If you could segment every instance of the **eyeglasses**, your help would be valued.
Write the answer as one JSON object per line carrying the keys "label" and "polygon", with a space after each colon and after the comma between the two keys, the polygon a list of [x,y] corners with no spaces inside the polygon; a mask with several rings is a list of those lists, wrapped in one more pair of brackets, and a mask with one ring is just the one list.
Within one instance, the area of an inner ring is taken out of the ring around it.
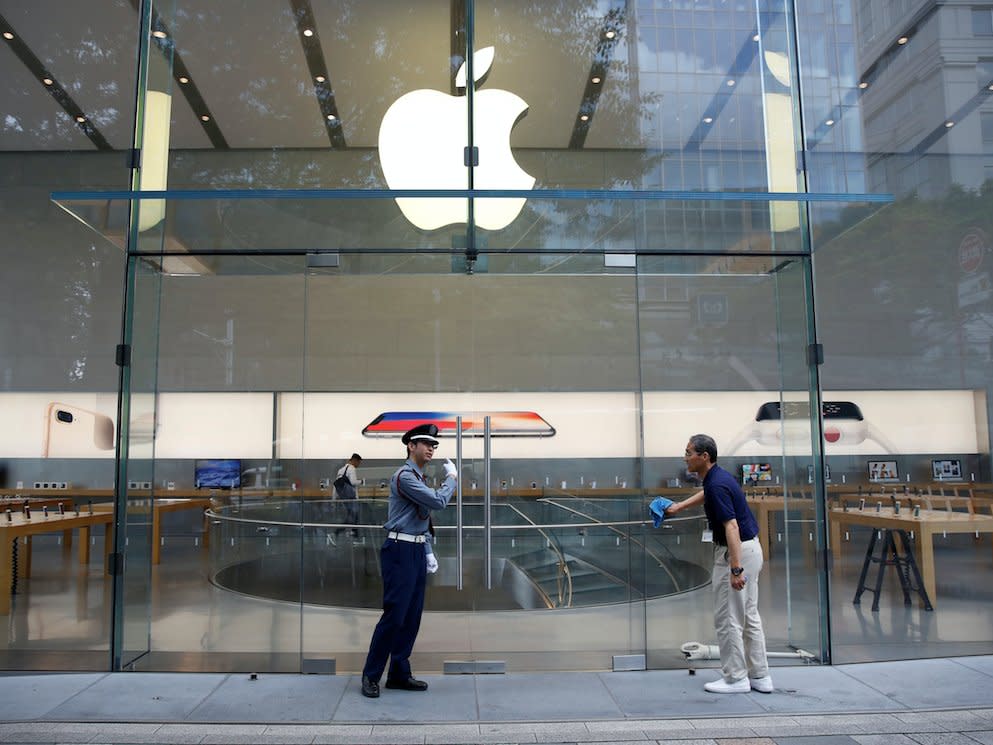
{"label": "eyeglasses", "polygon": [[698,452],[693,450],[688,449],[684,451],[684,455],[687,456],[697,455],[701,455],[702,454]]}
{"label": "eyeglasses", "polygon": [[437,448],[438,447],[438,443],[434,443],[426,441],[422,441],[421,444],[422,444],[429,448],[433,450]]}

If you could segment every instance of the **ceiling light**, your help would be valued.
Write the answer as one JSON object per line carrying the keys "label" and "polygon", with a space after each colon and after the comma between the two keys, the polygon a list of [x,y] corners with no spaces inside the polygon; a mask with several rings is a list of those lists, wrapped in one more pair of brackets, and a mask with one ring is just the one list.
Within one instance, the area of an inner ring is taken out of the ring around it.
{"label": "ceiling light", "polygon": [[993,91],[993,84],[992,84],[988,86],[988,90]]}
{"label": "ceiling light", "polygon": [[160,30],[152,31],[152,35],[157,38],[162,39],[167,38],[167,33],[164,31]]}
{"label": "ceiling light", "polygon": [[835,122],[835,120],[833,119],[827,119],[824,123],[828,126],[832,126]]}
{"label": "ceiling light", "polygon": [[605,38],[609,39],[613,39],[616,35],[615,31],[611,30],[609,30],[604,33]]}
{"label": "ceiling light", "polygon": [[950,121],[946,121],[944,126],[947,128],[950,128],[954,126],[954,121],[948,120]]}
{"label": "ceiling light", "polygon": [[589,120],[589,116],[585,114],[584,114],[580,116],[580,120],[584,122],[588,121]]}
{"label": "ceiling light", "polygon": [[46,86],[50,86],[54,83],[53,79],[47,77],[42,79],[42,81]]}
{"label": "ceiling light", "polygon": [[752,38],[753,41],[757,42],[760,40],[760,36],[759,34],[755,34]]}
{"label": "ceiling light", "polygon": [[708,116],[709,117],[705,117],[703,120],[704,123],[709,124],[713,122],[713,118]]}
{"label": "ceiling light", "polygon": [[12,40],[14,38],[14,34],[8,31],[4,31],[6,32],[3,32],[3,37],[8,40]]}
{"label": "ceiling light", "polygon": [[590,81],[594,84],[598,84],[600,83],[602,79],[598,76],[594,76]]}
{"label": "ceiling light", "polygon": [[315,77],[315,81],[318,83],[322,83],[326,80],[325,76],[321,75],[319,75]]}
{"label": "ceiling light", "polygon": [[909,37],[906,36],[902,36],[896,40],[898,45],[902,45],[906,44],[909,40]]}
{"label": "ceiling light", "polygon": [[75,118],[78,123],[84,123],[86,120],[85,116],[80,115],[75,117]]}
{"label": "ceiling light", "polygon": [[189,78],[185,76],[180,76],[178,79],[181,84],[186,84],[189,82]]}
{"label": "ceiling light", "polygon": [[330,121],[334,121],[338,118],[333,114],[328,114],[327,116],[327,120]]}
{"label": "ceiling light", "polygon": [[733,87],[736,83],[736,81],[732,79],[730,80],[728,80],[726,84],[727,84],[728,87]]}
{"label": "ceiling light", "polygon": [[206,122],[210,120],[210,116],[208,115],[201,115],[201,117],[200,117],[203,122]]}
{"label": "ceiling light", "polygon": [[869,87],[869,83],[865,81],[861,81],[858,85],[858,88],[863,90]]}
{"label": "ceiling light", "polygon": [[307,37],[312,37],[314,33],[313,30],[308,28],[303,31],[303,35]]}

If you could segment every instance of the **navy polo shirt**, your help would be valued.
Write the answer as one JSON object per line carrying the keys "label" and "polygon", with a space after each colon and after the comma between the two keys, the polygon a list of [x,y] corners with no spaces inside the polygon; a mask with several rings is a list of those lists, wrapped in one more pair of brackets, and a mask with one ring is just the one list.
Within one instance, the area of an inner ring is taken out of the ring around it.
{"label": "navy polo shirt", "polygon": [[718,465],[714,465],[707,474],[703,482],[704,496],[704,509],[716,544],[726,546],[727,542],[724,523],[732,519],[737,521],[740,536],[742,541],[752,540],[758,533],[757,522],[746,501],[744,492],[734,477]]}

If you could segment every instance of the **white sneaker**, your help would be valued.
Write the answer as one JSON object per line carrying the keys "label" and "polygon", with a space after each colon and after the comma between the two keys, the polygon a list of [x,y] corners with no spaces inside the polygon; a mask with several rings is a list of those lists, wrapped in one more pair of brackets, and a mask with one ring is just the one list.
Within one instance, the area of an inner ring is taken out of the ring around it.
{"label": "white sneaker", "polygon": [[770,674],[759,678],[749,678],[750,687],[754,690],[763,693],[772,693],[774,689],[773,683]]}
{"label": "white sneaker", "polygon": [[747,693],[751,691],[751,686],[747,677],[728,684],[725,680],[721,679],[711,682],[705,684],[704,688],[707,692],[716,693]]}

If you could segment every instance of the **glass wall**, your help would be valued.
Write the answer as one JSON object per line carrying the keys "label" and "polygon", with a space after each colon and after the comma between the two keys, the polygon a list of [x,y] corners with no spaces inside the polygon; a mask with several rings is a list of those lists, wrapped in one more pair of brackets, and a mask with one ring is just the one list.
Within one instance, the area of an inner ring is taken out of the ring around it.
{"label": "glass wall", "polygon": [[[683,642],[711,643],[710,550],[700,542],[702,512],[654,529],[646,507],[653,496],[693,494],[681,457],[687,436],[703,430],[717,437],[721,464],[744,482],[767,557],[762,602],[771,649],[788,664],[990,652],[993,636],[974,588],[988,567],[991,535],[989,269],[993,46],[981,8],[902,3],[701,0],[411,1],[294,0],[289,3],[109,0],[67,13],[35,3],[0,2],[7,109],[1,126],[4,250],[2,347],[0,487],[22,522],[24,499],[80,520],[21,541],[0,668],[357,671],[381,602],[378,557],[388,480],[404,455],[391,422],[418,411],[448,426],[438,457],[459,458],[463,505],[438,514],[440,572],[432,577],[415,666],[439,671],[446,660],[505,660],[508,670],[683,666]],[[897,571],[861,573],[869,550],[882,551],[891,537],[909,557],[907,604]],[[363,455],[358,503],[336,501],[331,483],[351,452]],[[112,573],[80,550],[107,532]]]}
{"label": "glass wall", "polygon": [[[798,3],[805,144],[812,190],[893,194],[894,202],[881,210],[853,203],[842,209],[819,205],[810,211],[818,331],[824,347],[823,388],[861,405],[863,397],[886,397],[913,418],[902,423],[862,405],[866,433],[876,441],[836,455],[829,441],[824,451],[830,472],[834,531],[831,618],[833,660],[841,662],[990,652],[993,628],[975,609],[990,600],[978,578],[989,566],[990,466],[991,294],[989,276],[991,221],[990,180],[993,155],[982,132],[993,108],[993,37],[972,25],[972,16],[988,16],[990,8],[913,3]],[[912,522],[886,524],[907,531],[933,611],[922,610],[923,598],[911,588],[907,605],[895,575],[884,576],[877,611],[874,604],[878,567],[870,566],[857,604],[860,576],[875,522],[844,515],[845,508],[858,513],[863,498],[866,510],[917,515]]]}

